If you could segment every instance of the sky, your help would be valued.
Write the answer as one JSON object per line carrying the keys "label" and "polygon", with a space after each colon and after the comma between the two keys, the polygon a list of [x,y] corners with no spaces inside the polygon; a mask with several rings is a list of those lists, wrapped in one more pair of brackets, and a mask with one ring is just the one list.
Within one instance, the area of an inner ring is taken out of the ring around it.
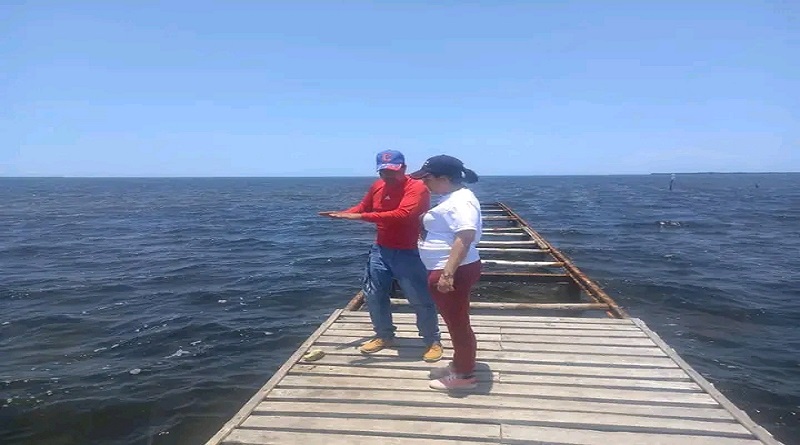
{"label": "sky", "polygon": [[388,147],[404,152],[410,168],[417,168],[427,157],[443,153],[456,156],[481,175],[645,174],[650,172],[733,171],[800,171],[800,1],[435,1],[172,1],[0,1],[0,176],[375,176],[375,153]]}

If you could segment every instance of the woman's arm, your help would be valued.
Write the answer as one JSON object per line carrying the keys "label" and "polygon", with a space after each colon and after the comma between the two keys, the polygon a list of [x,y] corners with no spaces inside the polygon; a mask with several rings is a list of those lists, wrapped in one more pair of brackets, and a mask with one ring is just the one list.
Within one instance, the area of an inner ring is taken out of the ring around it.
{"label": "woman's arm", "polygon": [[443,293],[454,291],[453,280],[454,273],[466,256],[470,246],[474,240],[476,235],[476,230],[464,230],[456,233],[454,241],[448,259],[437,284],[437,289]]}

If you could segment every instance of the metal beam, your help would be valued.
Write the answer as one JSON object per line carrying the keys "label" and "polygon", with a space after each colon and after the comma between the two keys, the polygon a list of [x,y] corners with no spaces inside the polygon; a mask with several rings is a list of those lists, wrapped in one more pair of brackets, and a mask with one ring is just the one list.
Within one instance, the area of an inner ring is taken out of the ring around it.
{"label": "metal beam", "polygon": [[590,296],[599,302],[607,304],[611,313],[618,318],[629,318],[628,314],[592,280],[581,271],[562,253],[548,242],[532,228],[528,224],[528,223],[507,206],[502,203],[497,203],[513,218],[517,219],[524,228],[541,247],[550,249],[552,255],[555,259],[564,263],[564,268],[577,284],[581,286]]}

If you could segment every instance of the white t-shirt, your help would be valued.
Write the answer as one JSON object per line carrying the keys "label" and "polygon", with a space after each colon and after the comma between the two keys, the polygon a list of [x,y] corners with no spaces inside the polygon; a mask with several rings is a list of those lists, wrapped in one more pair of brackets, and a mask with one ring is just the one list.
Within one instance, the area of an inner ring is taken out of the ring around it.
{"label": "white t-shirt", "polygon": [[418,244],[420,256],[427,270],[439,270],[444,268],[449,257],[455,238],[456,233],[465,230],[476,230],[476,236],[461,264],[469,264],[480,259],[476,244],[480,241],[482,226],[480,203],[471,190],[464,187],[441,197],[437,205],[424,214],[423,221],[425,236]]}

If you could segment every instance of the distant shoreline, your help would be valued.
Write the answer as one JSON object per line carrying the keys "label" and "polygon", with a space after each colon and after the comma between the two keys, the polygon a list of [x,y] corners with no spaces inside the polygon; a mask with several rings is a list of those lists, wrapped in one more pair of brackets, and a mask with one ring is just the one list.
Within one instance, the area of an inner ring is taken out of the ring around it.
{"label": "distant shoreline", "polygon": [[665,173],[657,172],[649,173],[649,175],[664,175],[669,176],[674,174],[677,175],[722,175],[745,174],[795,174],[800,172],[787,171],[785,172],[675,172]]}

